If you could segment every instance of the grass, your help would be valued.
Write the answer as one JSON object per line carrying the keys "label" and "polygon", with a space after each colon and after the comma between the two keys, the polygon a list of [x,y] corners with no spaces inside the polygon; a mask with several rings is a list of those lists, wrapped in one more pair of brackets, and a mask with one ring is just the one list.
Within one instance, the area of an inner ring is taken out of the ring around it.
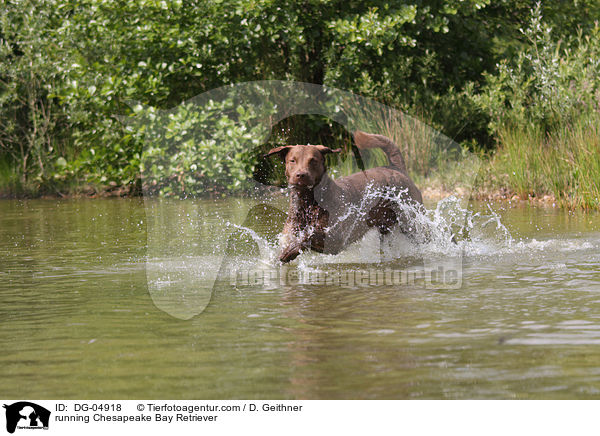
{"label": "grass", "polygon": [[24,189],[20,179],[20,175],[15,166],[10,163],[7,159],[0,158],[0,198],[9,197],[16,197],[24,195]]}
{"label": "grass", "polygon": [[480,158],[446,136],[431,127],[432,121],[422,113],[416,118],[396,113],[396,117],[384,116],[379,120],[378,132],[392,139],[400,148],[404,156],[409,174],[418,186],[444,192],[469,192],[472,188],[481,164]]}
{"label": "grass", "polygon": [[454,145],[450,139],[430,127],[431,122],[421,116],[417,119],[396,111],[395,116],[385,116],[378,120],[377,132],[392,139],[401,149],[409,172],[413,177],[428,177],[434,168],[439,166],[451,151]]}
{"label": "grass", "polygon": [[489,165],[490,187],[495,188],[505,187],[523,199],[548,195],[553,195],[561,206],[572,209],[600,209],[600,115],[596,114],[562,126],[548,133],[534,127],[502,127],[499,132],[499,146]]}
{"label": "grass", "polygon": [[[497,132],[498,148],[493,156],[484,156],[471,153],[440,133],[429,127],[427,123],[404,115],[382,116],[377,119],[377,132],[391,138],[402,150],[410,174],[418,186],[444,192],[460,192],[464,194],[472,192],[478,178],[476,189],[482,193],[507,192],[523,199],[542,198],[547,195],[553,197],[558,205],[570,209],[600,210],[600,112],[594,112],[590,115],[582,115],[574,122],[563,121],[549,133],[532,123],[526,126],[503,126]],[[374,166],[387,164],[385,157],[378,149],[369,163]],[[349,162],[344,165],[346,173],[355,170]]]}
{"label": "grass", "polygon": [[75,180],[63,180],[56,177],[43,180],[39,178],[23,181],[22,174],[17,166],[8,158],[0,155],[0,198],[37,198],[45,195],[52,196],[75,196],[83,193],[96,192],[103,192],[103,187],[94,187],[88,184],[83,184]]}
{"label": "grass", "polygon": [[[474,154],[441,133],[430,127],[431,121],[421,114],[418,119],[387,108],[380,111],[374,110],[369,112],[372,116],[368,128],[368,132],[381,134],[390,138],[398,145],[404,157],[407,168],[411,178],[422,190],[431,189],[434,196],[455,193],[468,196],[472,189],[482,162],[481,157]],[[334,177],[349,175],[359,170],[353,155],[348,153],[341,156],[333,158],[330,167],[330,171]],[[383,151],[378,149],[361,151],[365,168],[389,165],[388,160]]]}

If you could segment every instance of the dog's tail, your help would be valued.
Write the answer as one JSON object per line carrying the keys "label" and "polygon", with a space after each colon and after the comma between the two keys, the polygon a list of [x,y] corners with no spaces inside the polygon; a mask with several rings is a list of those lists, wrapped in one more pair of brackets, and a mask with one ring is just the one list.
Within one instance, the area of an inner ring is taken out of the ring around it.
{"label": "dog's tail", "polygon": [[407,172],[405,162],[401,153],[397,145],[388,138],[382,135],[375,134],[371,134],[356,130],[353,135],[355,143],[359,149],[380,148],[385,152],[392,167],[394,167],[406,175]]}

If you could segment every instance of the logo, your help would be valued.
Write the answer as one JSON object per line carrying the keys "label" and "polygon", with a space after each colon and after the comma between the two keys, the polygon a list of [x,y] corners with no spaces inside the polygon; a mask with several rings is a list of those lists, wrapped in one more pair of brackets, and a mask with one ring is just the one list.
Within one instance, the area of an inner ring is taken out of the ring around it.
{"label": "logo", "polygon": [[14,433],[16,428],[23,429],[48,429],[50,416],[51,412],[45,408],[31,402],[22,401],[3,406],[6,410],[6,428],[9,433]]}

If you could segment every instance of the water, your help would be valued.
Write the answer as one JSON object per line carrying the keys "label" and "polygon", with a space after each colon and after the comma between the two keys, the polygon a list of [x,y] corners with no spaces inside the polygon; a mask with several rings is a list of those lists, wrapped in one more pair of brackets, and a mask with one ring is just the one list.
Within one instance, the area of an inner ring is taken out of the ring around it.
{"label": "water", "polygon": [[[277,235],[285,215],[270,207],[258,214],[251,200],[188,201],[98,200],[1,201],[0,208],[0,366],[3,376],[0,398],[301,398],[600,398],[600,223],[598,214],[570,213],[554,209],[475,204],[468,215],[456,204],[427,205],[431,212],[419,222],[432,232],[426,244],[417,249],[399,235],[380,246],[378,236],[370,233],[362,242],[335,256],[306,253],[288,267],[275,265]],[[418,273],[442,265],[461,270],[460,283],[428,283]],[[391,283],[369,276],[383,270],[416,272],[417,280]],[[339,281],[348,275],[366,277],[366,282]],[[254,282],[242,273],[246,270],[262,272]]]}

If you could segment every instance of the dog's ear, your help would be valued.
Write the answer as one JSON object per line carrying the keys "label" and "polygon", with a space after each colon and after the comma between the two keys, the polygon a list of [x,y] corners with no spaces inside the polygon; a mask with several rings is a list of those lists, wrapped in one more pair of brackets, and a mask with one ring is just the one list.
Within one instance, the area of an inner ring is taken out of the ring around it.
{"label": "dog's ear", "polygon": [[324,156],[330,153],[339,153],[343,150],[341,148],[335,149],[331,149],[322,145],[316,145],[317,148],[321,153]]}
{"label": "dog's ear", "polygon": [[267,157],[272,155],[275,154],[279,154],[280,158],[284,160],[286,156],[288,151],[290,150],[292,146],[281,146],[273,148],[268,152],[262,156]]}

